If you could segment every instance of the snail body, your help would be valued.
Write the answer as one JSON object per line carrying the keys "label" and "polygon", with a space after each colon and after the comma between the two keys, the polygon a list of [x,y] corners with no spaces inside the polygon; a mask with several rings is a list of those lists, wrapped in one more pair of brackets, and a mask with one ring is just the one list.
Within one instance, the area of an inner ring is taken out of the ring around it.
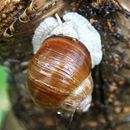
{"label": "snail body", "polygon": [[[28,73],[28,82],[29,90],[35,102],[42,107],[45,107],[57,110],[62,110],[66,111],[73,112],[77,110],[82,112],[87,111],[91,103],[91,95],[93,88],[93,82],[91,76],[91,68],[100,63],[102,56],[100,37],[98,33],[91,25],[87,20],[80,15],[76,13],[69,13],[64,16],[63,17],[65,21],[64,24],[57,15],[56,18],[50,17],[45,19],[39,26],[36,30],[32,42],[33,40],[34,51],[35,55],[31,62],[29,66]],[[85,37],[88,35],[88,38]]]}

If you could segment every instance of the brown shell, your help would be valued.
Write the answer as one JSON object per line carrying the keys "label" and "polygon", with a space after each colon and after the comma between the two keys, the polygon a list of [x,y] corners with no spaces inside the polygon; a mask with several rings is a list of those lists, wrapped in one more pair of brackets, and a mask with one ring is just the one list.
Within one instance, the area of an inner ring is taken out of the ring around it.
{"label": "brown shell", "polygon": [[28,73],[28,84],[30,92],[35,102],[41,106],[47,107],[50,108],[59,108],[63,101],[79,87],[83,81],[87,78],[90,73],[91,67],[91,62],[90,55],[88,51],[81,42],[78,41],[74,39],[67,37],[58,36],[54,36],[45,40],[43,44],[32,60],[29,66]]}

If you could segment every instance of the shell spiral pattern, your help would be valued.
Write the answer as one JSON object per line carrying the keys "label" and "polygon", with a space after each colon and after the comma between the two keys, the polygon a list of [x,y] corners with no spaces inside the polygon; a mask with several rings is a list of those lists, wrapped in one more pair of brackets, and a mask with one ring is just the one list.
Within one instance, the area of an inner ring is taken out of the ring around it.
{"label": "shell spiral pattern", "polygon": [[[88,95],[92,92],[93,84],[89,77],[91,69],[91,60],[90,55],[88,51],[82,43],[77,40],[68,37],[58,36],[52,36],[45,40],[41,47],[34,57],[30,64],[28,72],[28,83],[29,89],[33,98],[36,103],[43,107],[51,108],[56,109],[61,109],[69,111],[73,111],[79,108],[80,109],[84,109],[83,105],[80,106],[81,102],[86,98],[86,95]],[[91,98],[88,102],[90,105],[90,103]]]}

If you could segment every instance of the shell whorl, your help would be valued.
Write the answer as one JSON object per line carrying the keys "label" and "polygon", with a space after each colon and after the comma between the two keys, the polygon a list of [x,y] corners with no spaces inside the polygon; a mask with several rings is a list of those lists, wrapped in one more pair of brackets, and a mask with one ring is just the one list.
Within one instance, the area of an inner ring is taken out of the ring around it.
{"label": "shell whorl", "polygon": [[34,57],[30,64],[28,74],[28,83],[29,89],[33,98],[35,102],[41,106],[50,108],[59,109],[64,109],[68,111],[73,111],[81,107],[81,108],[85,105],[80,105],[82,101],[86,98],[86,96],[92,93],[93,85],[92,81],[89,77],[91,69],[91,60],[90,55],[88,51],[83,44],[79,41],[68,37],[60,36],[52,36],[45,40],[41,47]]}

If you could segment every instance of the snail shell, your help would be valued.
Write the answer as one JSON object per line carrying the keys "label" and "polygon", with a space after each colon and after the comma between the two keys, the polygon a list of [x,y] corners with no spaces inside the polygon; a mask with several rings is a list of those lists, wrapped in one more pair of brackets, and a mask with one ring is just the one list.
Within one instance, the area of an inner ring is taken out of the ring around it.
{"label": "snail shell", "polygon": [[47,107],[52,109],[61,109],[69,111],[73,111],[79,107],[82,100],[83,101],[86,97],[86,95],[88,95],[92,92],[93,86],[92,80],[90,81],[88,77],[89,77],[91,69],[91,61],[90,54],[83,44],[77,40],[68,37],[62,36],[53,36],[45,40],[41,47],[34,57],[30,64],[28,74],[28,83],[29,89],[33,98],[36,103],[43,107]]}
{"label": "snail shell", "polygon": [[90,24],[87,19],[76,13],[71,12],[64,15],[63,17],[64,23],[56,13],[56,18],[52,17],[49,17],[44,20],[40,24],[35,31],[32,41],[35,56],[34,57],[30,64],[28,74],[28,83],[29,89],[34,100],[38,104],[43,107],[45,107],[72,112],[76,110],[83,112],[87,111],[90,105],[91,101],[91,95],[93,87],[93,82],[91,76],[91,68],[100,63],[102,58],[101,42],[99,33]]}

